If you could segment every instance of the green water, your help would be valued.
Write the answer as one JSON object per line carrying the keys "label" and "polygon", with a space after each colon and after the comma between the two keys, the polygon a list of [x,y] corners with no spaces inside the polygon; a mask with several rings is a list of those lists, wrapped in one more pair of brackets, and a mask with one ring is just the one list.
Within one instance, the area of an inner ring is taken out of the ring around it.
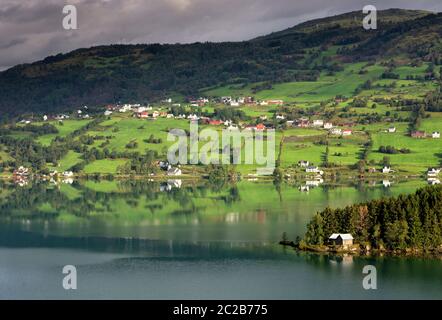
{"label": "green water", "polygon": [[[3,182],[0,191],[0,298],[52,298],[75,299],[81,298],[190,299],[237,299],[374,298],[442,298],[442,262],[436,259],[331,257],[297,252],[276,245],[284,231],[293,239],[304,234],[306,224],[314,213],[328,206],[336,207],[377,198],[412,192],[426,183],[419,181],[392,184],[389,189],[380,184],[337,184],[311,188],[309,192],[300,192],[297,185],[276,186],[271,183],[241,182],[235,185],[212,186],[207,184],[173,181],[159,183],[103,181],[99,182],[88,181],[79,183],[54,185],[34,183],[21,188]],[[78,290],[65,291],[62,286],[62,267],[68,265],[76,265],[78,274]],[[378,290],[364,290],[362,286],[362,268],[369,264],[376,266],[378,275]]]}

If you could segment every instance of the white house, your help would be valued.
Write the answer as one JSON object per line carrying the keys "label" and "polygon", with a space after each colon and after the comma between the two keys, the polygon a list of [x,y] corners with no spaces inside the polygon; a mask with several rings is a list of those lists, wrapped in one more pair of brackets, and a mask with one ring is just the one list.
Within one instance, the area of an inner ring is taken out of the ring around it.
{"label": "white house", "polygon": [[350,234],[341,234],[335,233],[330,236],[329,239],[328,238],[330,244],[338,245],[343,246],[353,245],[353,241],[354,239],[352,235]]}
{"label": "white house", "polygon": [[390,127],[388,130],[389,133],[395,133],[396,131],[396,127]]}
{"label": "white house", "polygon": [[427,175],[430,176],[434,176],[432,177],[439,175],[440,171],[440,169],[439,169],[432,168],[428,170]]}
{"label": "white house", "polygon": [[43,116],[43,121],[47,121],[48,120],[48,116],[46,115]]}
{"label": "white house", "polygon": [[172,167],[168,169],[167,174],[169,176],[178,176],[182,175],[182,173],[181,169]]}
{"label": "white house", "polygon": [[303,160],[302,160],[298,162],[298,164],[301,168],[302,167],[306,168],[310,166],[310,165],[309,161]]}
{"label": "white house", "polygon": [[343,136],[348,136],[352,135],[352,130],[343,130],[342,133]]}
{"label": "white house", "polygon": [[427,180],[430,185],[436,185],[440,184],[440,180],[438,178],[432,177],[434,178],[428,178],[428,180]]}
{"label": "white house", "polygon": [[292,120],[290,120],[286,122],[287,126],[291,127],[292,125],[293,127],[294,121]]}
{"label": "white house", "polygon": [[332,129],[333,128],[333,124],[329,122],[325,122],[327,123],[324,123],[324,129]]}
{"label": "white house", "polygon": [[433,132],[432,134],[432,138],[435,139],[439,139],[440,137],[440,132]]}
{"label": "white house", "polygon": [[388,167],[386,166],[382,169],[382,173],[387,174],[393,172],[395,172],[390,168],[392,167]]}
{"label": "white house", "polygon": [[335,135],[340,135],[342,134],[342,130],[338,128],[334,128],[330,130],[330,134]]}
{"label": "white house", "polygon": [[109,110],[106,110],[104,113],[105,116],[110,116],[113,112]]}
{"label": "white house", "polygon": [[318,120],[314,120],[313,122],[313,126],[316,127],[320,127],[324,126],[324,121],[319,119]]}
{"label": "white house", "polygon": [[276,118],[278,120],[284,120],[285,118],[285,116],[283,115],[277,115]]}

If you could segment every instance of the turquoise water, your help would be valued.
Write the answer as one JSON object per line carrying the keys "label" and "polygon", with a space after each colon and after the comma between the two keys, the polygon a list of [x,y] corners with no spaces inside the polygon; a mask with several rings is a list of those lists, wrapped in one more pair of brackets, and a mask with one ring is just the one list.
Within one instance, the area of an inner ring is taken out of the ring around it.
{"label": "turquoise water", "polygon": [[[397,183],[386,189],[381,185],[339,185],[314,188],[307,193],[298,191],[298,186],[275,186],[270,183],[241,182],[237,185],[212,186],[172,182],[168,185],[112,182],[90,182],[71,185],[34,185],[20,188],[6,184],[2,185],[0,196],[0,298],[13,299],[42,299],[51,298],[74,299],[296,299],[386,299],[442,299],[442,261],[436,259],[335,257],[297,252],[292,249],[285,249],[276,244],[284,231],[292,238],[304,233],[306,223],[315,212],[329,206],[336,207],[380,197],[412,192],[424,184],[420,182]],[[64,265],[73,265],[77,268],[78,290],[65,290],[62,286]],[[374,265],[377,269],[377,290],[364,290],[362,269],[366,265]]]}

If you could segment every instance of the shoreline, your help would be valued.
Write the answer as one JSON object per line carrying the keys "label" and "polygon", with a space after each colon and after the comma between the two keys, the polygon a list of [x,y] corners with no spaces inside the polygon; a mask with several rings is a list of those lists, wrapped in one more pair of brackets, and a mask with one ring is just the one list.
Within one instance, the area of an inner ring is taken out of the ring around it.
{"label": "shoreline", "polygon": [[277,244],[284,247],[289,247],[294,249],[294,251],[334,256],[344,256],[349,255],[359,257],[381,257],[385,256],[403,258],[421,258],[442,259],[442,248],[437,249],[433,249],[426,251],[421,249],[409,248],[399,250],[379,249],[371,249],[367,250],[358,245],[354,245],[351,249],[347,249],[324,245],[322,246],[305,245],[301,247],[299,244],[295,244],[294,241],[281,241]]}

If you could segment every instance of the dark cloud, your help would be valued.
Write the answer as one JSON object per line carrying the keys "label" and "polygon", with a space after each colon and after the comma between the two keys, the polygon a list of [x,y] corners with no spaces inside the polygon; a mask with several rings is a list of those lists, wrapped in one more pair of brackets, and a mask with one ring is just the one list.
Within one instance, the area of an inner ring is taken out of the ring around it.
{"label": "dark cloud", "polygon": [[[396,8],[423,9],[433,11],[442,11],[442,1],[438,0],[304,0],[128,0],[0,0],[0,70],[16,64],[35,61],[49,55],[72,50],[77,48],[112,43],[150,43],[154,42],[167,43],[205,41],[236,41],[248,39],[293,26],[307,20],[362,9],[363,5],[374,4],[380,9]],[[67,3],[77,6],[79,30],[66,31],[62,27],[62,8]]]}

